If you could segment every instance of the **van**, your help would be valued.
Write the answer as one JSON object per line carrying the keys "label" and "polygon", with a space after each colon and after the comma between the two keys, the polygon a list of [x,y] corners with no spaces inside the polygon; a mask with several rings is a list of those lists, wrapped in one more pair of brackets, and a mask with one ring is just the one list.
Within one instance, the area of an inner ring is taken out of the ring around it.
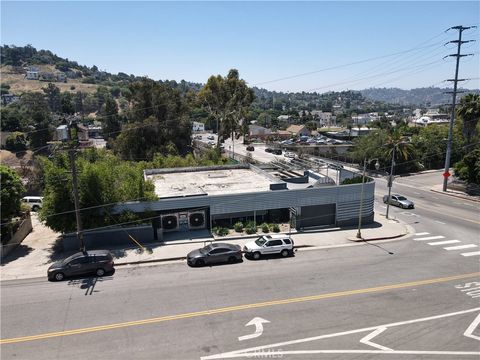
{"label": "van", "polygon": [[32,211],[38,211],[42,206],[43,197],[37,196],[27,196],[22,198],[22,202],[28,205]]}

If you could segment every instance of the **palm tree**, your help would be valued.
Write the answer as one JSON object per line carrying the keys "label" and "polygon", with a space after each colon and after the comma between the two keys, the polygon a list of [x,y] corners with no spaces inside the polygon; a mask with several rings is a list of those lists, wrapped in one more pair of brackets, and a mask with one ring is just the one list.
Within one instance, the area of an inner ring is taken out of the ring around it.
{"label": "palm tree", "polygon": [[471,93],[461,98],[457,114],[463,121],[463,133],[467,141],[467,145],[471,144],[472,137],[476,136],[476,128],[478,123],[480,119],[480,95]]}

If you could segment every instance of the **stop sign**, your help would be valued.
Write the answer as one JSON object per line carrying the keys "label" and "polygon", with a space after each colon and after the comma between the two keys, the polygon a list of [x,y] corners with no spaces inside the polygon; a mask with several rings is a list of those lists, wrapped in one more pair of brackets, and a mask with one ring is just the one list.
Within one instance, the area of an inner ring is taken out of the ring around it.
{"label": "stop sign", "polygon": [[448,171],[444,173],[443,172],[443,177],[447,178],[451,175]]}

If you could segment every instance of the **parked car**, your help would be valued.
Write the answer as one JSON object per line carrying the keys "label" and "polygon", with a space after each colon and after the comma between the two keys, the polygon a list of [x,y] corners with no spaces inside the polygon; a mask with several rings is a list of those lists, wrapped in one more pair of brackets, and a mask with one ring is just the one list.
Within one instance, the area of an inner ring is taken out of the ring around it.
{"label": "parked car", "polygon": [[210,135],[206,137],[208,138],[206,139],[210,140],[214,140],[214,136],[212,135]]}
{"label": "parked car", "polygon": [[293,254],[294,244],[293,240],[287,235],[265,235],[260,237],[253,241],[246,243],[243,249],[246,256],[250,256],[257,261],[263,255],[276,254],[280,254],[283,258]]}
{"label": "parked car", "polygon": [[22,202],[28,205],[32,211],[37,211],[42,208],[42,205],[43,197],[37,196],[27,196],[22,198]]}
{"label": "parked car", "polygon": [[388,203],[388,202],[392,205],[398,206],[405,209],[413,209],[414,207],[414,203],[406,198],[406,197],[396,194],[390,196],[390,201],[388,201],[388,195],[384,195],[383,197],[383,201],[384,203]]}
{"label": "parked car", "polygon": [[202,135],[196,135],[194,138],[194,139],[201,140],[202,140]]}
{"label": "parked car", "polygon": [[282,155],[282,150],[280,149],[272,149],[272,150],[271,152],[276,155]]}
{"label": "parked car", "polygon": [[226,243],[213,243],[202,248],[195,250],[191,251],[187,256],[187,261],[188,265],[193,266],[201,266],[219,263],[234,263],[242,260],[242,252],[240,246]]}
{"label": "parked car", "polygon": [[114,270],[114,264],[113,257],[109,251],[105,250],[93,250],[91,251],[79,252],[61,261],[54,263],[48,269],[47,274],[48,280],[53,280],[60,281],[67,277],[80,275],[95,274],[100,277]]}
{"label": "parked car", "polygon": [[271,153],[272,151],[273,153],[273,149],[271,148],[267,148],[269,147],[265,148],[265,152]]}
{"label": "parked car", "polygon": [[249,151],[254,151],[254,146],[252,145],[250,145],[246,147],[246,150]]}
{"label": "parked car", "polygon": [[295,158],[295,153],[287,151],[284,153],[284,155],[285,157],[290,158]]}

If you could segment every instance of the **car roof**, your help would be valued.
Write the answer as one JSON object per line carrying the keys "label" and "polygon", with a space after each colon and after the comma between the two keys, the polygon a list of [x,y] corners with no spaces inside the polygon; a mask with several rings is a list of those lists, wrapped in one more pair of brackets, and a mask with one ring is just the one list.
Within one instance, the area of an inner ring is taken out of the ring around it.
{"label": "car roof", "polygon": [[282,239],[290,237],[287,235],[275,234],[277,235],[264,235],[263,237],[268,240],[275,239]]}
{"label": "car roof", "polygon": [[237,249],[237,246],[232,244],[226,243],[214,243],[210,245],[212,249],[215,248],[222,248]]}

